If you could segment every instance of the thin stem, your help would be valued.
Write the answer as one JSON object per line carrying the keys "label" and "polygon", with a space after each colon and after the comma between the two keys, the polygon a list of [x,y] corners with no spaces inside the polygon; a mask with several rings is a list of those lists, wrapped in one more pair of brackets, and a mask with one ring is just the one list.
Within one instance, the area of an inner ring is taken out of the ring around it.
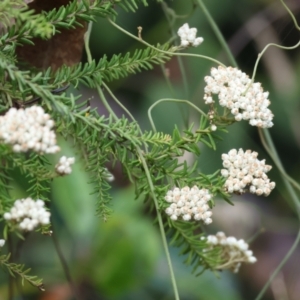
{"label": "thin stem", "polygon": [[285,3],[283,0],[280,0],[282,4],[290,15],[294,23],[295,28],[298,30],[300,30],[300,28],[294,15],[289,8]]}
{"label": "thin stem", "polygon": [[89,42],[92,29],[93,22],[89,22],[87,31],[86,32],[84,35],[84,40],[85,48],[87,56],[88,63],[92,61],[92,57],[91,52],[89,46]]}
{"label": "thin stem", "polygon": [[[176,37],[176,33],[174,29],[174,23],[177,18],[180,18],[180,16],[177,16],[173,10],[169,8],[167,4],[165,2],[161,2],[161,6],[168,22],[171,33],[173,37],[177,40]],[[188,99],[189,97],[189,89],[188,82],[186,74],[186,71],[183,62],[182,57],[178,56],[176,57],[180,72],[180,73],[182,77],[184,90],[184,97]],[[189,120],[189,111],[185,112],[187,111],[180,110],[181,115],[183,119],[186,128],[187,126],[188,128]],[[167,75],[164,69],[163,70],[163,74],[171,92],[173,98],[175,97],[175,93],[170,81],[170,79]],[[179,46],[177,41],[175,41],[176,46]]]}
{"label": "thin stem", "polygon": [[[136,119],[134,117],[130,112],[118,99],[109,88],[103,81],[102,83],[103,87],[106,89],[109,94],[120,107],[126,112],[133,121],[137,123]],[[143,135],[143,133],[139,125],[138,128],[138,129],[141,136]],[[147,152],[148,145],[144,141],[145,151]]]}
{"label": "thin stem", "polygon": [[[61,264],[63,268],[64,272],[65,275],[69,285],[70,289],[72,292],[75,299],[79,300],[80,298],[75,285],[72,279],[67,262],[63,254],[61,249],[57,238],[55,233],[54,232],[51,236],[52,239]],[[52,226],[53,228],[53,223]]]}
{"label": "thin stem", "polygon": [[[14,277],[9,274],[8,294],[8,300],[13,300],[14,296]],[[7,238],[8,245],[8,249],[11,254],[10,260],[11,258],[12,262],[14,258],[13,247],[13,243],[12,239],[10,235],[8,235]]]}
{"label": "thin stem", "polygon": [[251,80],[246,88],[247,89],[243,92],[244,96],[249,89],[254,81],[254,79],[256,75],[258,65],[260,61],[260,60],[265,52],[266,52],[269,47],[273,46],[281,49],[288,50],[292,50],[300,46],[300,40],[296,45],[288,47],[286,46],[282,46],[277,44],[271,43],[267,44],[264,48],[258,55],[258,57],[255,63],[255,64]]}
{"label": "thin stem", "polygon": [[[178,64],[179,66],[180,72],[182,76],[183,84],[186,98],[189,98],[189,90],[187,78],[185,69],[183,63],[182,58],[178,56],[177,59]],[[166,3],[162,1],[161,5],[167,20],[173,37],[174,35],[175,37],[176,33],[173,27],[173,23],[171,18],[170,15],[170,10]],[[173,18],[173,20],[175,16],[172,13]]]}
{"label": "thin stem", "polygon": [[258,231],[254,233],[251,237],[246,240],[247,243],[250,244],[255,240],[256,240],[258,236],[259,236],[266,231],[265,228],[261,227]]}
{"label": "thin stem", "polygon": [[[85,50],[87,55],[87,59],[89,63],[92,63],[92,57],[89,45],[89,41],[92,28],[92,22],[89,22],[88,29],[84,36],[84,40]],[[97,84],[96,87],[98,94],[104,106],[107,110],[112,116],[115,120],[118,120],[117,116],[111,108],[106,99],[103,93],[99,84]]]}
{"label": "thin stem", "polygon": [[150,123],[153,130],[154,131],[156,132],[156,128],[154,123],[153,120],[151,113],[152,109],[157,105],[163,102],[170,102],[185,103],[191,106],[201,114],[205,116],[207,116],[201,109],[192,103],[187,100],[173,99],[168,98],[164,98],[157,101],[149,107],[148,112],[148,118]]}
{"label": "thin stem", "polygon": [[19,280],[15,280],[16,288],[19,294],[18,295],[18,300],[24,300],[24,296],[22,292],[22,286],[20,281]]}
{"label": "thin stem", "polygon": [[[300,186],[292,177],[287,174],[282,165],[275,156],[272,152],[268,145],[263,132],[260,128],[258,131],[261,142],[264,147],[264,148],[272,159],[276,166],[285,178],[299,191],[300,191]],[[271,140],[270,143],[273,143]],[[278,158],[278,155],[277,156]]]}
{"label": "thin stem", "polygon": [[300,241],[300,231],[299,229],[297,237],[292,246],[284,258],[273,272],[269,279],[262,289],[258,295],[255,299],[255,300],[259,300],[262,299],[263,296],[266,291],[269,287],[271,283],[280,271],[285,264],[296,249]]}
{"label": "thin stem", "polygon": [[98,93],[98,94],[100,98],[101,99],[104,106],[107,110],[117,122],[118,118],[108,103],[104,94],[102,91],[101,87],[98,84],[96,88]]}
{"label": "thin stem", "polygon": [[165,80],[172,96],[175,97],[175,92],[169,77],[168,71],[166,67],[164,66],[166,65],[161,65],[161,69]]}
{"label": "thin stem", "polygon": [[[20,239],[17,244],[16,249],[14,256],[14,260],[15,262],[19,261],[20,255],[21,255],[21,251],[24,245],[25,240],[27,239],[30,234],[30,232],[26,232],[23,234],[23,238],[25,239]],[[15,280],[16,288],[19,294],[18,297],[19,295],[20,300],[24,299],[23,292],[22,293],[22,288],[21,284],[19,280]]]}
{"label": "thin stem", "polygon": [[223,36],[216,23],[207,9],[202,0],[197,0],[197,1],[203,12],[207,18],[208,22],[210,23],[211,27],[224,50],[225,51],[232,66],[237,67],[238,67],[237,63],[231,51],[228,46],[228,45]]}
{"label": "thin stem", "polygon": [[176,280],[173,269],[170,255],[169,251],[165,232],[162,219],[161,214],[159,210],[158,200],[157,200],[155,192],[154,187],[148,167],[142,152],[140,148],[136,146],[137,151],[140,159],[142,163],[148,182],[153,199],[155,205],[158,221],[162,239],[163,245],[167,259],[168,264],[172,283],[175,296],[175,300],[180,300],[177,286],[176,281]]}
{"label": "thin stem", "polygon": [[[130,112],[118,99],[113,93],[107,85],[102,81],[102,84],[103,86],[109,94],[114,100],[127,114],[132,120],[133,121],[137,123],[136,119],[133,116]],[[142,135],[142,132],[139,126],[139,130]]]}
{"label": "thin stem", "polygon": [[[264,48],[258,55],[258,57],[255,64],[252,77],[251,82],[254,82],[254,80],[256,73],[259,62],[263,55],[267,50],[269,47],[273,46],[281,49],[288,50],[292,50],[300,46],[300,40],[296,45],[288,47],[286,46],[282,46],[277,44],[271,43],[267,44]],[[250,84],[249,87],[251,84],[250,82]]]}
{"label": "thin stem", "polygon": [[222,265],[217,266],[216,269],[218,270],[222,270],[227,269],[227,268],[232,266],[233,264],[240,263],[244,262],[244,260],[239,258],[240,259],[232,259]]}
{"label": "thin stem", "polygon": [[[285,171],[280,159],[278,155],[272,139],[268,130],[264,129],[263,130],[259,129],[259,131],[260,137],[264,137],[265,139],[266,140],[262,139],[262,141],[266,141],[262,143],[267,152],[272,154],[270,156],[278,168],[281,174],[281,176],[288,191],[294,203],[299,219],[300,219],[300,201],[286,176],[286,171]],[[267,142],[267,146],[266,144],[265,142]]]}
{"label": "thin stem", "polygon": [[[159,49],[152,45],[146,42],[140,38],[130,33],[118,25],[110,19],[108,17],[108,21],[116,28],[127,35],[145,45],[148,47],[153,49],[159,52],[172,56],[178,56],[191,57],[202,58],[213,62],[217,64],[225,67],[225,65],[219,61],[210,57],[202,55],[197,54],[185,53],[179,53],[168,51],[166,51]],[[178,48],[178,47],[174,47],[174,51],[180,48]]]}

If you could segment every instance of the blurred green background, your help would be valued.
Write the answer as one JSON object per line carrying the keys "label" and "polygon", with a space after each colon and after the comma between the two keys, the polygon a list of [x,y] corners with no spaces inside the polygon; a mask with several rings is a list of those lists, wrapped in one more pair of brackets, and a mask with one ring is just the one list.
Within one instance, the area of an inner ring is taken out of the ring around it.
{"label": "blurred green background", "polygon": [[[92,188],[88,183],[89,179],[78,157],[71,175],[55,180],[51,188],[53,230],[66,259],[75,284],[85,300],[131,300],[174,299],[167,265],[158,229],[142,204],[134,200],[134,189],[122,176],[120,168],[110,169],[116,178],[112,188],[113,201],[111,205],[114,212],[112,218],[105,224],[95,216],[96,199],[90,195]],[[177,249],[170,248],[181,300],[246,300],[254,299],[272,272],[282,259],[294,241],[299,225],[295,212],[277,170],[273,168],[268,176],[278,185],[268,198],[247,195],[233,198],[234,208],[217,199],[214,211],[214,223],[207,228],[208,234],[221,230],[227,234],[246,239],[261,231],[251,245],[258,262],[253,265],[243,265],[238,275],[227,272],[220,273],[218,277],[208,271],[198,278],[182,263],[185,257],[179,257]],[[291,46],[299,42],[299,33],[279,1],[247,0],[224,0],[220,1],[205,1],[208,9],[224,35],[242,70],[251,76],[258,53],[270,42]],[[300,162],[299,148],[300,142],[299,94],[300,60],[299,49],[288,51],[270,48],[261,60],[256,78],[270,94],[271,108],[275,116],[274,126],[270,131],[279,154],[287,171],[298,181]],[[182,61],[187,75],[188,91],[184,86],[177,58],[173,58],[166,66],[169,71],[173,92],[168,88],[159,65],[152,70],[110,83],[110,87],[118,98],[133,114],[145,130],[151,129],[146,113],[150,105],[162,98],[188,99],[205,111],[208,111],[203,102],[204,76],[208,75],[213,64],[205,60],[185,57]],[[55,248],[51,238],[34,233],[24,241],[19,261],[32,268],[32,273],[44,278],[46,292],[40,293],[26,283],[22,294],[13,299],[67,300],[73,299]],[[273,164],[262,147],[256,130],[244,122],[229,126],[229,134],[222,134],[223,141],[217,143],[217,150],[213,152],[204,147],[199,162],[201,172],[211,173],[221,168],[221,155],[233,148],[251,149],[259,152],[259,159],[266,159],[268,164]],[[169,40],[172,35],[162,4],[150,0],[147,9],[141,6],[136,13],[126,12],[118,8],[117,23],[133,34],[137,34],[137,26],[143,26],[142,38],[152,44],[163,43]],[[179,16],[174,22],[174,32],[185,22],[198,29],[198,35],[205,39],[201,46],[186,51],[214,57],[228,65],[227,57],[213,33],[203,12],[191,1],[166,1],[166,6]],[[144,47],[115,29],[103,18],[93,25],[91,47],[93,58],[99,60],[102,56],[128,52]],[[263,299],[284,299],[295,300],[300,299],[299,272],[300,251],[297,249],[272,285]],[[183,128],[183,116],[188,118],[189,122],[198,122],[199,115],[182,105],[168,103],[160,105],[153,110],[153,116],[157,129],[166,133],[171,133],[175,124]],[[98,108],[100,113],[107,114],[95,91],[81,86],[79,91],[72,91],[82,95],[83,99],[91,98],[92,105]],[[7,299],[7,274],[0,272],[0,299]],[[26,197],[26,192],[20,175],[14,191],[15,197]],[[78,156],[67,142],[60,140],[63,155]],[[300,1],[286,1],[299,20]],[[124,113],[111,99],[111,104],[119,116]],[[58,157],[49,157],[54,164]]]}

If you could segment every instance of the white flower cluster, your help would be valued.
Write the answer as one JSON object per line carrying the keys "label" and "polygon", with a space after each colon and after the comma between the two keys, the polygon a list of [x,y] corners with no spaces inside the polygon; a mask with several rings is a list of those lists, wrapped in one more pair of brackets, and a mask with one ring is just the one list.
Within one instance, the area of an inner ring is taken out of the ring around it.
{"label": "white flower cluster", "polygon": [[193,219],[198,221],[202,219],[205,224],[210,224],[212,221],[211,217],[212,213],[208,204],[207,203],[212,197],[207,189],[200,189],[196,186],[190,188],[187,186],[181,189],[177,188],[168,191],[164,199],[171,204],[165,211],[169,216],[173,220],[177,220],[181,216],[183,220],[188,221]]}
{"label": "white flower cluster", "polygon": [[253,256],[253,252],[250,250],[248,250],[249,246],[243,239],[238,240],[234,237],[227,237],[223,232],[219,232],[215,235],[210,235],[206,237],[202,237],[201,239],[206,241],[210,246],[209,248],[205,249],[205,251],[211,250],[218,246],[222,247],[221,257],[224,263],[216,267],[218,269],[229,269],[235,273],[237,273],[240,267],[242,262],[249,263],[254,263],[258,260]]}
{"label": "white flower cluster", "polygon": [[4,239],[0,239],[0,247],[3,247],[5,244],[5,240]]}
{"label": "white flower cluster", "polygon": [[14,221],[18,223],[21,230],[31,231],[39,225],[46,225],[50,223],[50,212],[46,211],[44,207],[44,201],[39,199],[35,201],[30,198],[16,200],[13,207],[11,208],[10,212],[6,212],[4,215],[4,219],[8,221]]}
{"label": "white flower cluster", "polygon": [[202,37],[196,37],[197,31],[197,29],[195,28],[189,28],[189,26],[186,22],[184,25],[179,28],[178,32],[177,32],[181,40],[181,46],[185,47],[192,46],[196,47],[200,45],[204,40]]}
{"label": "white flower cluster", "polygon": [[40,153],[55,153],[61,150],[56,144],[56,137],[55,132],[51,130],[54,125],[54,121],[50,119],[50,115],[45,113],[42,107],[36,106],[33,106],[23,109],[10,108],[8,112],[4,116],[0,116],[0,141],[13,146],[13,152],[24,152],[31,150]]}
{"label": "white flower cluster", "polygon": [[62,175],[66,175],[71,173],[72,171],[71,164],[74,164],[75,160],[75,158],[73,157],[67,158],[66,156],[62,156],[59,161],[57,165],[56,163],[55,169],[58,174]]}
{"label": "white flower cluster", "polygon": [[109,182],[113,182],[115,179],[114,175],[106,168],[104,168],[103,177],[104,175],[105,180]]}
{"label": "white flower cluster", "polygon": [[210,104],[214,103],[212,95],[217,93],[220,105],[229,108],[236,121],[247,120],[250,125],[265,128],[269,128],[273,126],[273,115],[271,111],[268,107],[271,101],[268,99],[269,93],[263,91],[260,83],[251,83],[251,79],[244,73],[236,68],[219,66],[218,68],[211,68],[211,76],[205,76],[205,82],[206,82],[204,99],[206,104]]}
{"label": "white flower cluster", "polygon": [[270,180],[266,174],[266,172],[270,171],[272,167],[265,164],[265,160],[260,161],[257,159],[258,153],[254,151],[248,150],[244,151],[241,149],[237,150],[233,149],[226,154],[222,154],[223,166],[227,169],[222,169],[221,172],[222,176],[226,178],[225,186],[226,190],[230,193],[236,192],[239,193],[243,193],[248,190],[252,193],[258,195],[263,195],[268,196],[272,190],[275,186],[275,182],[270,182]]}

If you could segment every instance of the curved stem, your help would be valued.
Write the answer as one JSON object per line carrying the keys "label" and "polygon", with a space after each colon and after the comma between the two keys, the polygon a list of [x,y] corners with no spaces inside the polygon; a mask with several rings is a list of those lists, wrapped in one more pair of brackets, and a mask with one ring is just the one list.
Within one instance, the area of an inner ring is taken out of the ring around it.
{"label": "curved stem", "polygon": [[298,30],[300,30],[300,28],[294,15],[289,8],[285,3],[283,0],[280,0],[282,4],[285,8],[291,17],[294,23],[295,28]]}
{"label": "curved stem", "polygon": [[[112,92],[107,85],[103,82],[102,83],[102,84],[109,94],[114,100],[128,115],[136,124],[137,122],[136,120],[130,112],[117,98]],[[140,127],[141,126],[137,126],[139,132],[142,137],[143,133]],[[148,149],[147,151],[148,146],[146,142],[144,142],[145,150],[147,153]]]}
{"label": "curved stem", "polygon": [[[159,52],[172,56],[180,56],[191,57],[202,58],[213,62],[219,65],[226,67],[224,64],[219,61],[207,56],[197,54],[185,53],[179,53],[168,51],[166,51],[159,49],[152,45],[146,42],[140,38],[130,33],[118,25],[110,19],[108,17],[108,21],[116,28],[127,35],[136,40],[140,42],[148,47],[153,49]],[[178,47],[174,47],[174,51],[180,48],[178,48]]]}
{"label": "curved stem", "polygon": [[[261,137],[265,137],[261,140],[265,142],[262,143],[267,152],[272,154],[270,156],[278,168],[280,172],[283,181],[294,203],[299,219],[300,219],[300,201],[286,176],[286,172],[284,168],[278,155],[272,139],[268,130],[264,129],[259,129],[260,138]],[[298,183],[297,186],[298,188]]]}
{"label": "curved stem", "polygon": [[170,17],[172,21],[175,21],[175,19],[188,19],[186,18],[191,17],[192,14],[195,10],[195,4],[194,6],[192,2],[192,4],[191,11],[186,14],[180,15],[178,14],[172,9],[168,6],[167,5],[165,2],[161,2],[162,5],[166,12]]}
{"label": "curved stem", "polygon": [[[282,46],[277,44],[271,43],[267,44],[264,48],[258,55],[258,57],[255,64],[252,77],[251,82],[254,82],[254,80],[256,73],[258,65],[259,62],[261,58],[268,48],[272,46],[282,49],[287,50],[291,50],[296,48],[300,46],[300,40],[296,45],[288,47],[286,46]],[[251,86],[251,83],[250,84]]]}
{"label": "curved stem", "polygon": [[228,267],[232,267],[233,264],[239,263],[243,263],[244,261],[243,259],[239,258],[237,259],[232,259],[222,265],[217,266],[216,268],[217,270],[221,270],[228,269]]}
{"label": "curved stem", "polygon": [[281,269],[285,264],[296,249],[300,241],[300,229],[297,236],[297,237],[292,246],[284,258],[277,267],[272,274],[267,282],[262,289],[258,295],[255,299],[255,300],[259,300],[262,299],[263,296],[266,291],[270,285],[271,283],[280,271]]}
{"label": "curved stem", "polygon": [[88,63],[92,61],[92,57],[91,52],[89,46],[89,42],[92,29],[93,22],[89,22],[87,31],[86,32],[84,35],[84,40],[85,48],[87,56]]}
{"label": "curved stem", "polygon": [[[171,9],[169,7],[165,2],[162,2],[161,5],[169,25],[170,30],[173,37],[177,40],[176,35],[176,32],[174,28],[174,24],[176,19],[180,19],[182,17],[180,16],[179,16]],[[176,57],[180,72],[183,81],[184,93],[184,97],[188,99],[189,99],[189,93],[190,95],[187,77],[185,68],[184,66],[182,57],[178,56]],[[188,127],[189,123],[189,111],[186,111],[180,110],[184,123],[185,127]],[[165,79],[171,91],[172,95],[172,97],[176,97],[175,96],[174,90],[170,82],[170,80],[168,76],[167,77],[164,71],[164,73]],[[176,42],[176,46],[179,46],[177,41]]]}
{"label": "curved stem", "polygon": [[164,77],[164,79],[167,85],[171,95],[174,97],[175,97],[175,92],[169,77],[168,71],[166,67],[162,63],[161,67],[162,73]]}
{"label": "curved stem", "polygon": [[[187,78],[185,69],[183,63],[182,59],[179,55],[177,58],[177,61],[179,66],[180,72],[182,76],[183,84],[185,92],[185,97],[188,98],[189,98],[189,90]],[[178,16],[173,14],[170,17],[170,9],[165,2],[162,2],[161,5],[169,25],[172,35],[173,36],[177,35],[173,27],[174,19],[175,18]],[[172,18],[173,16],[173,20]]]}
{"label": "curved stem", "polygon": [[192,103],[187,100],[173,99],[168,98],[164,98],[157,101],[149,107],[148,112],[148,118],[152,128],[155,132],[157,131],[154,123],[152,117],[151,112],[154,107],[159,104],[163,102],[170,102],[185,103],[191,106],[201,114],[205,116],[207,116],[202,110]]}
{"label": "curved stem", "polygon": [[112,117],[113,117],[116,122],[119,119],[108,103],[104,94],[100,86],[98,84],[96,88],[98,93],[98,94],[100,98],[101,99],[104,106]]}
{"label": "curved stem", "polygon": [[[52,239],[61,264],[63,268],[64,272],[64,273],[69,284],[70,289],[73,294],[73,295],[75,298],[75,299],[79,300],[80,298],[77,291],[76,287],[72,279],[67,262],[63,254],[61,249],[57,238],[55,233],[54,232],[51,236]],[[53,228],[53,223],[52,226]]]}
{"label": "curved stem", "polygon": [[170,255],[167,242],[161,214],[159,210],[158,200],[157,200],[155,192],[154,187],[148,167],[142,152],[140,148],[136,146],[137,151],[145,172],[148,182],[153,199],[155,206],[160,230],[163,244],[169,268],[171,279],[175,296],[175,300],[180,300],[178,290],[174,273],[173,269]]}
{"label": "curved stem", "polygon": [[225,51],[232,66],[237,67],[238,67],[237,63],[228,46],[228,45],[223,36],[217,25],[207,9],[202,0],[197,0],[198,4],[201,8],[203,11],[203,12],[207,18],[209,23],[210,23],[211,27],[224,50]]}
{"label": "curved stem", "polygon": [[[133,116],[130,112],[118,99],[113,93],[107,85],[102,81],[102,84],[103,86],[109,94],[114,100],[127,114],[132,120],[133,121],[137,123],[136,119]],[[141,133],[142,135],[142,132],[139,126],[140,135]]]}
{"label": "curved stem", "polygon": [[[91,63],[92,61],[92,57],[91,52],[89,46],[89,41],[92,28],[92,22],[89,22],[88,29],[84,36],[84,43],[88,62]],[[99,84],[97,84],[96,87],[98,94],[104,106],[107,110],[112,116],[115,120],[118,120],[117,116],[111,108],[106,99],[103,93]]]}
{"label": "curved stem", "polygon": [[261,228],[257,230],[258,231],[254,233],[251,237],[246,240],[247,243],[250,244],[255,240],[257,239],[257,237],[266,231],[264,227],[261,227]]}
{"label": "curved stem", "polygon": [[264,148],[272,159],[276,166],[280,171],[285,178],[299,191],[300,191],[300,186],[292,177],[287,174],[282,165],[275,156],[272,152],[268,145],[263,133],[263,132],[260,128],[258,131],[261,142],[264,147]]}
{"label": "curved stem", "polygon": [[[14,298],[14,278],[10,273],[9,275],[8,292],[8,300],[13,300]],[[13,260],[14,260],[14,250],[12,238],[10,234],[7,237],[7,243],[9,251],[11,254],[10,259]]]}

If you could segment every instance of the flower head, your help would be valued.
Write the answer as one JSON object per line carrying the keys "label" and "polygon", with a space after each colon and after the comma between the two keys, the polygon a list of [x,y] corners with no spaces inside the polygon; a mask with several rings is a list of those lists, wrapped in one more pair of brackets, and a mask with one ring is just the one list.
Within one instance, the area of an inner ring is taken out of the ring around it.
{"label": "flower head", "polygon": [[263,195],[268,196],[272,190],[275,186],[275,182],[271,182],[266,173],[271,170],[271,166],[265,164],[265,160],[260,161],[257,159],[258,153],[250,150],[244,152],[241,148],[237,151],[236,149],[232,149],[226,154],[222,154],[223,166],[226,169],[222,169],[221,172],[222,176],[226,178],[225,186],[226,190],[230,193],[236,192],[237,193],[243,193],[249,190],[252,194]]}
{"label": "flower head", "polygon": [[75,161],[75,158],[73,157],[67,158],[66,156],[62,156],[59,161],[57,165],[56,163],[55,169],[58,174],[62,175],[66,175],[71,173],[72,172],[71,163],[72,165]]}
{"label": "flower head", "polygon": [[19,224],[19,229],[27,231],[31,231],[35,228],[40,225],[46,225],[50,223],[50,212],[46,211],[44,205],[44,201],[39,199],[35,201],[30,198],[16,200],[13,207],[11,208],[9,212],[4,213],[4,219],[11,222],[15,222]]}
{"label": "flower head", "polygon": [[115,179],[114,175],[106,168],[104,168],[103,177],[104,177],[106,181],[111,182],[113,182]]}
{"label": "flower head", "polygon": [[23,109],[10,108],[8,112],[4,116],[0,116],[0,141],[2,141],[6,144],[12,145],[14,152],[25,152],[31,150],[40,153],[55,153],[61,150],[56,144],[56,137],[55,132],[51,130],[54,125],[54,121],[50,119],[50,115],[45,113],[42,107],[36,106],[33,106]]}
{"label": "flower head", "polygon": [[202,37],[196,37],[197,31],[197,29],[195,28],[189,28],[189,26],[186,22],[184,25],[180,27],[177,33],[181,39],[181,46],[185,47],[192,46],[196,47],[200,45],[204,40]]}
{"label": "flower head", "polygon": [[236,121],[247,120],[250,125],[265,128],[269,128],[273,126],[273,115],[271,111],[268,107],[270,104],[270,100],[268,99],[269,93],[263,91],[260,83],[252,83],[250,78],[244,73],[236,68],[219,66],[218,68],[211,68],[211,76],[205,76],[205,82],[206,82],[204,99],[206,104],[210,104],[214,103],[213,94],[218,95],[219,104],[224,107],[229,108]]}
{"label": "flower head", "polygon": [[177,220],[179,216],[186,221],[193,219],[198,221],[202,220],[206,224],[210,224],[212,221],[211,217],[212,213],[208,204],[207,203],[211,200],[212,196],[207,189],[200,189],[196,186],[189,188],[187,186],[181,189],[179,188],[175,188],[172,190],[168,190],[165,200],[171,204],[165,211],[167,215],[169,215],[172,220]]}
{"label": "flower head", "polygon": [[4,239],[0,239],[0,247],[3,247],[5,243],[5,240]]}
{"label": "flower head", "polygon": [[219,266],[215,267],[220,270],[228,269],[236,273],[238,272],[242,262],[249,263],[255,263],[257,260],[253,255],[252,251],[248,249],[249,245],[242,239],[239,240],[234,237],[227,237],[223,232],[219,232],[215,235],[210,235],[206,237],[202,237],[201,240],[205,240],[209,246],[209,248],[205,249],[206,252],[212,250],[217,247],[221,247],[221,254],[222,262]]}

